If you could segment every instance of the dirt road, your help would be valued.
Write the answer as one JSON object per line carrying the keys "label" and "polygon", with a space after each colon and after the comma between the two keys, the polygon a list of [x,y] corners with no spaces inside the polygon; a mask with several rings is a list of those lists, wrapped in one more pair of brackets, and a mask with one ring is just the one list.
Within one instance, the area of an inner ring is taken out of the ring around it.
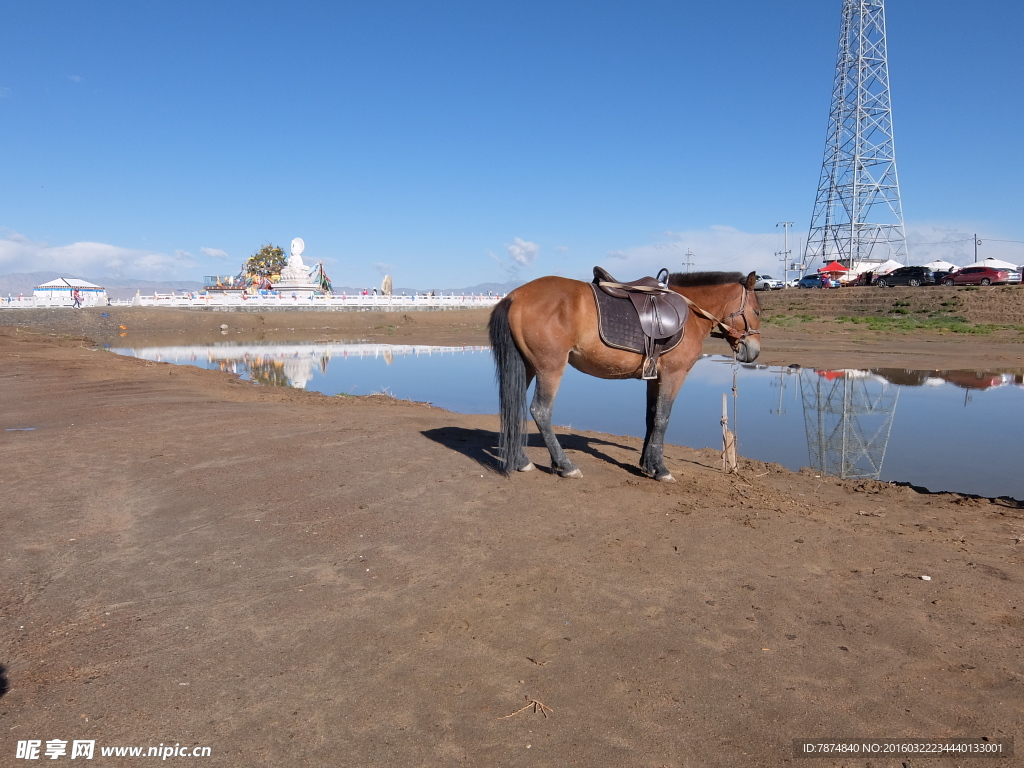
{"label": "dirt road", "polygon": [[[585,478],[563,481],[544,469],[506,479],[495,470],[495,417],[462,415],[386,398],[329,397],[238,382],[232,375],[113,356],[101,347],[122,338],[359,338],[480,343],[486,316],[468,312],[394,316],[339,313],[320,318],[81,312],[50,317],[0,316],[0,528],[3,543],[0,570],[0,765],[19,765],[18,744],[64,740],[95,741],[95,765],[117,765],[127,759],[100,755],[103,747],[210,747],[210,758],[171,758],[179,764],[238,766],[772,766],[965,765],[963,757],[794,759],[794,738],[1020,737],[1024,718],[1022,567],[1024,512],[1019,502],[927,493],[884,483],[840,481],[744,460],[740,476],[724,476],[715,453],[668,447],[667,461],[680,483],[667,487],[638,475],[639,440],[593,433],[566,433],[563,441]],[[811,365],[882,355],[887,365],[926,357],[950,369],[976,359],[979,347],[944,338],[804,338],[765,332],[765,361]],[[993,340],[985,358],[994,365],[1013,363],[1018,344]],[[543,466],[544,450],[532,437],[527,452]]]}

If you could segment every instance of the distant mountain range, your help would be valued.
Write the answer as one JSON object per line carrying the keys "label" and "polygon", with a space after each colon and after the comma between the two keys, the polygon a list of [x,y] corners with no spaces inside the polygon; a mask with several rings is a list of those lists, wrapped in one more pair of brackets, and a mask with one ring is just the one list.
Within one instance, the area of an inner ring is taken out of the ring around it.
{"label": "distant mountain range", "polygon": [[[158,281],[124,278],[111,278],[101,279],[79,275],[47,271],[0,274],[0,296],[30,296],[36,286],[49,282],[61,277],[85,280],[104,287],[109,297],[113,299],[129,299],[138,293],[145,294],[197,291],[202,289],[204,283],[197,281]],[[490,293],[502,295],[521,285],[523,281],[511,281],[503,283],[488,282],[461,288],[419,288],[397,287],[393,293],[402,294],[422,293],[432,290],[438,293],[469,293],[482,294]],[[333,286],[334,293],[359,294],[365,287]],[[364,286],[371,290],[373,286]]]}

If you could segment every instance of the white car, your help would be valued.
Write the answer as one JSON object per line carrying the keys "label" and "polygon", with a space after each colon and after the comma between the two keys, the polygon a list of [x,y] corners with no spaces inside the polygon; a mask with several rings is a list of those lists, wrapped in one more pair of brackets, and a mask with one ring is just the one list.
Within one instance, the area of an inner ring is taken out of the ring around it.
{"label": "white car", "polygon": [[757,275],[754,287],[754,291],[780,290],[784,287],[783,282],[773,278],[769,275]]}

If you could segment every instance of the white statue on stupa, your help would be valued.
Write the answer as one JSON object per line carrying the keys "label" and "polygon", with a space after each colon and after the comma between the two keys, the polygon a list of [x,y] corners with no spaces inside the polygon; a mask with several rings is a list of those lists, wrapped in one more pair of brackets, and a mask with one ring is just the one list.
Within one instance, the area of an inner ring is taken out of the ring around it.
{"label": "white statue on stupa", "polygon": [[290,250],[290,254],[286,265],[283,269],[280,276],[280,282],[286,284],[306,285],[310,283],[309,270],[304,263],[302,259],[302,254],[305,247],[303,239],[297,237],[292,240]]}
{"label": "white statue on stupa", "polygon": [[303,263],[302,256],[305,246],[304,241],[297,237],[291,241],[290,254],[285,267],[281,271],[279,281],[275,284],[275,288],[286,295],[290,294],[293,298],[308,298],[314,295],[317,291],[318,286],[311,280],[309,268]]}

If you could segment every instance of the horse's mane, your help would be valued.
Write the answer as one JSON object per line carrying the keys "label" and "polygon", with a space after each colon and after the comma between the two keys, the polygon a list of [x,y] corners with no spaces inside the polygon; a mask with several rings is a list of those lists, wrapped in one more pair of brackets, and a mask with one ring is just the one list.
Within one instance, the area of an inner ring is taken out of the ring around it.
{"label": "horse's mane", "polygon": [[690,272],[688,273],[670,273],[669,278],[669,286],[688,287],[721,285],[744,282],[745,276],[738,272]]}

